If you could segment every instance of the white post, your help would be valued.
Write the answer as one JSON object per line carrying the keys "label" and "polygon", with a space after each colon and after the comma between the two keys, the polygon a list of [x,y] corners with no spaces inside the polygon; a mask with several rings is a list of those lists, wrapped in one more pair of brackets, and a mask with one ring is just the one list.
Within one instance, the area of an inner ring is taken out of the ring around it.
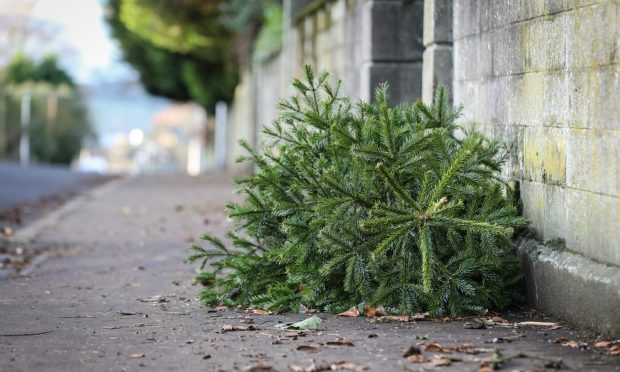
{"label": "white post", "polygon": [[214,145],[214,157],[216,169],[222,171],[226,169],[227,135],[227,111],[228,107],[226,103],[221,101],[216,104],[215,111],[215,122]]}
{"label": "white post", "polygon": [[201,163],[202,155],[202,144],[200,139],[192,138],[189,142],[188,146],[187,173],[192,176],[196,176],[200,174],[202,170],[202,161]]}
{"label": "white post", "polygon": [[22,95],[21,104],[21,132],[19,149],[20,161],[20,166],[25,167],[29,165],[30,146],[29,137],[29,128],[31,105],[31,95],[28,91]]}

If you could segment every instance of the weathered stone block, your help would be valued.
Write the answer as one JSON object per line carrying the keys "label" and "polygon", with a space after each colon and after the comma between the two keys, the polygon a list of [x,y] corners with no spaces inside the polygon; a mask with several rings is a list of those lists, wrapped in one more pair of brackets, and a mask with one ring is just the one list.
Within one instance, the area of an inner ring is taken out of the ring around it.
{"label": "weathered stone block", "polygon": [[424,53],[423,68],[423,76],[422,99],[426,102],[432,102],[433,97],[436,90],[440,85],[452,90],[452,47],[447,45],[438,45],[434,44],[426,49]]}
{"label": "weathered stone block", "polygon": [[480,81],[478,93],[477,112],[476,120],[478,120],[484,125],[504,125],[508,120],[508,102],[510,102],[509,90],[510,76],[503,76],[493,79]]}
{"label": "weathered stone block", "polygon": [[545,184],[538,182],[534,182],[526,180],[522,180],[520,186],[523,208],[523,215],[530,219],[531,223],[530,226],[537,235],[537,238],[542,239],[542,233],[544,229],[545,207],[546,203],[545,196]]}
{"label": "weathered stone block", "polygon": [[413,63],[379,63],[365,64],[362,69],[362,94],[361,98],[368,101],[372,100],[374,90],[379,84],[387,82],[390,87],[390,104],[407,103],[411,103],[421,98],[422,78],[422,62],[417,62]]}
{"label": "weathered stone block", "polygon": [[520,21],[532,19],[539,17],[544,15],[545,3],[546,0],[522,0],[518,5],[518,20]]}
{"label": "weathered stone block", "polygon": [[567,185],[574,188],[620,197],[620,131],[589,129],[571,129],[568,134],[567,155]]}
{"label": "weathered stone block", "polygon": [[478,82],[455,80],[453,86],[454,92],[453,101],[456,106],[463,105],[463,110],[460,122],[466,122],[474,120],[476,118],[476,114],[478,94]]}
{"label": "weathered stone block", "polygon": [[566,93],[567,81],[566,73],[563,71],[554,71],[543,74],[543,108],[542,121],[544,126],[556,126],[554,127],[566,126],[566,115],[568,108],[568,96]]}
{"label": "weathered stone block", "polygon": [[541,231],[545,240],[555,239],[564,237],[566,233],[570,228],[568,224],[568,213],[571,213],[566,207],[567,190],[564,186],[550,185],[544,185],[544,211],[543,228]]}
{"label": "weathered stone block", "polygon": [[519,24],[496,30],[492,39],[493,45],[493,74],[496,76],[517,74],[525,72],[525,65],[527,50],[527,45],[528,31],[527,24]]}
{"label": "weathered stone block", "polygon": [[453,36],[455,40],[468,36],[479,33],[480,29],[479,14],[479,7],[478,0],[454,0],[453,11]]}
{"label": "weathered stone block", "polygon": [[485,33],[480,35],[480,37],[477,48],[477,63],[478,77],[483,78],[488,78],[493,76],[493,40],[495,34],[491,32],[492,33]]}
{"label": "weathered stone block", "polygon": [[509,87],[509,97],[512,97],[508,102],[509,107],[508,114],[509,122],[512,124],[532,126],[538,126],[542,125],[542,119],[544,104],[544,73],[528,73],[523,75],[514,76]]}
{"label": "weathered stone block", "polygon": [[587,127],[591,128],[615,130],[620,130],[620,65],[616,64],[589,70],[588,78],[588,87],[586,96],[588,113],[588,120]]}
{"label": "weathered stone block", "polygon": [[620,21],[617,4],[610,3],[606,3],[575,9],[577,10],[567,13],[567,30],[566,34],[567,46],[567,65],[571,67],[580,67],[606,65],[620,62],[620,53],[617,49],[619,34],[620,31],[618,25]]}
{"label": "weathered stone block", "polygon": [[424,16],[423,43],[426,47],[433,43],[452,43],[452,29],[453,25],[452,16],[452,0],[426,0],[424,3]]}
{"label": "weathered stone block", "polygon": [[568,69],[566,76],[568,105],[567,106],[566,121],[568,126],[572,128],[585,128],[589,125],[590,119],[590,93],[589,74],[587,70],[575,69]]}
{"label": "weathered stone block", "polygon": [[553,16],[534,20],[527,23],[528,35],[522,40],[526,45],[524,49],[528,52],[527,59],[527,71],[544,71],[561,69],[565,67],[566,61],[566,31],[565,26],[567,17],[563,14]]}
{"label": "weathered stone block", "polygon": [[364,49],[366,53],[363,57],[365,61],[397,62],[402,61],[421,61],[424,48],[422,43],[423,21],[423,2],[419,0],[405,2],[391,2],[385,1],[373,2],[365,4],[365,10],[370,34],[368,39],[369,45]]}
{"label": "weathered stone block", "polygon": [[524,174],[526,179],[551,184],[565,185],[566,181],[566,129],[549,127],[537,128],[532,127],[525,130],[522,149],[524,162]]}
{"label": "weathered stone block", "polygon": [[620,198],[611,196],[602,195],[591,192],[567,188],[566,207],[569,211],[567,215],[567,223],[568,229],[563,233],[567,248],[581,253],[598,261],[620,266]]}
{"label": "weathered stone block", "polygon": [[491,18],[487,21],[490,21],[492,30],[505,27],[519,21],[519,10],[522,0],[491,0],[486,6],[490,7],[488,14]]}
{"label": "weathered stone block", "polygon": [[567,74],[567,93],[568,97],[567,118],[568,125],[573,128],[589,128],[615,130],[620,129],[620,105],[617,104],[620,100],[620,65],[615,65],[584,69],[570,69]]}
{"label": "weathered stone block", "polygon": [[[479,69],[482,63],[479,58],[479,53],[480,35],[472,35],[454,42],[454,59],[459,62],[455,67],[455,78],[459,80],[474,80],[480,78]],[[490,57],[486,63],[492,64]]]}

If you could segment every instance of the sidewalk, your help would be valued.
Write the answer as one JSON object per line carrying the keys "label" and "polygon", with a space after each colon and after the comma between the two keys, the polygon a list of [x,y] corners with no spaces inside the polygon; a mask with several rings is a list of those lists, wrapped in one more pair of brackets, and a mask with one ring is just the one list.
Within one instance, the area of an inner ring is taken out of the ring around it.
{"label": "sidewalk", "polygon": [[[50,255],[27,277],[0,281],[0,371],[115,371],[156,370],[200,371],[239,370],[268,371],[346,369],[380,371],[400,371],[436,367],[456,371],[476,371],[497,347],[505,357],[525,352],[526,356],[505,362],[505,370],[540,370],[544,366],[558,366],[557,359],[561,358],[561,365],[577,370],[620,370],[620,357],[607,356],[604,349],[593,348],[594,339],[586,337],[562,324],[560,329],[526,326],[515,328],[511,323],[534,320],[522,314],[501,314],[510,323],[469,330],[463,326],[471,320],[439,322],[426,321],[371,323],[366,317],[344,318],[318,313],[323,320],[318,331],[279,331],[274,325],[305,319],[307,314],[277,315],[258,315],[241,310],[207,310],[194,300],[200,288],[192,285],[193,269],[184,262],[190,242],[205,231],[223,236],[227,226],[224,203],[234,197],[228,178],[221,175],[209,175],[196,178],[177,176],[151,176],[116,180],[67,205],[53,216],[17,232],[15,239],[50,247]],[[412,346],[422,352],[423,363],[410,362],[402,355]],[[562,337],[567,339],[558,343],[551,342]],[[458,346],[463,351],[448,350]]]}

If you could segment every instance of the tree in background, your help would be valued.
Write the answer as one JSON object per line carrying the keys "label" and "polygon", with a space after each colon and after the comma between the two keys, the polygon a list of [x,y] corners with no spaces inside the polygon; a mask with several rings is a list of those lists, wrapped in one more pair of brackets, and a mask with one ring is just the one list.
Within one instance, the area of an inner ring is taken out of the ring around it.
{"label": "tree in background", "polygon": [[4,124],[4,142],[0,148],[0,156],[16,159],[21,131],[20,121],[21,97],[26,93],[32,94],[31,117],[28,128],[31,141],[31,154],[36,161],[52,163],[69,164],[79,152],[86,137],[93,134],[86,107],[72,77],[60,66],[56,55],[47,55],[38,63],[23,54],[18,53],[11,60],[2,73],[0,99],[2,108],[0,122]]}
{"label": "tree in background", "polygon": [[227,0],[109,0],[107,20],[112,29],[113,36],[119,41],[126,60],[138,71],[142,82],[149,93],[181,101],[194,100],[212,112],[216,101],[230,101],[237,82],[239,69],[248,63],[252,44],[257,34],[268,4],[280,2],[270,0],[249,1]]}

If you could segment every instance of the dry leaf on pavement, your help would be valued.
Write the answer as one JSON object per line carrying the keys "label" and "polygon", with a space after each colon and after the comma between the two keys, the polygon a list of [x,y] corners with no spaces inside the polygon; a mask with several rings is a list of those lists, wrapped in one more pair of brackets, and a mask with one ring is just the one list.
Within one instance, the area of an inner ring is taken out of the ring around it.
{"label": "dry leaf on pavement", "polygon": [[327,341],[326,344],[329,345],[348,346],[354,346],[353,342],[352,341],[341,338],[337,338],[336,340],[332,341]]}
{"label": "dry leaf on pavement", "polygon": [[435,343],[432,343],[425,346],[425,350],[431,352],[447,353],[451,353],[453,350],[454,349],[446,348],[443,347],[439,344]]}
{"label": "dry leaf on pavement", "polygon": [[272,312],[267,310],[261,309],[252,309],[252,312],[257,315],[269,315],[273,314]]}
{"label": "dry leaf on pavement", "polygon": [[139,353],[134,353],[129,356],[130,358],[135,359],[144,358],[145,356],[145,354]]}
{"label": "dry leaf on pavement", "polygon": [[439,355],[435,355],[435,357],[429,362],[424,365],[427,367],[441,367],[450,366],[452,362],[451,361],[450,359],[444,357]]}
{"label": "dry leaf on pavement", "polygon": [[337,314],[337,316],[346,317],[358,317],[360,314],[359,310],[355,307],[353,307],[348,310],[344,312]]}
{"label": "dry leaf on pavement", "polygon": [[610,341],[606,341],[603,340],[595,342],[593,346],[596,348],[608,348],[610,344]]}
{"label": "dry leaf on pavement", "polygon": [[383,306],[378,306],[380,307],[364,307],[364,313],[366,317],[373,318],[378,316],[382,316],[387,314]]}
{"label": "dry leaf on pavement", "polygon": [[246,326],[236,326],[227,324],[222,327],[222,333],[230,332],[235,331],[255,331],[259,329],[252,325]]}
{"label": "dry leaf on pavement", "polygon": [[581,346],[579,344],[577,341],[571,340],[565,337],[560,337],[553,340],[553,343],[557,343],[562,345],[562,346],[570,348],[577,349]]}
{"label": "dry leaf on pavement", "polygon": [[546,327],[550,329],[556,329],[561,328],[559,324],[555,322],[549,322],[529,321],[525,321],[523,322],[517,323],[518,326],[529,326],[542,327]]}
{"label": "dry leaf on pavement", "polygon": [[405,358],[410,362],[415,363],[424,363],[428,361],[428,358],[421,354],[413,354],[415,355],[410,355]]}
{"label": "dry leaf on pavement", "polygon": [[300,345],[295,349],[299,351],[304,351],[312,353],[315,353],[319,351],[319,348],[315,346],[311,345]]}

